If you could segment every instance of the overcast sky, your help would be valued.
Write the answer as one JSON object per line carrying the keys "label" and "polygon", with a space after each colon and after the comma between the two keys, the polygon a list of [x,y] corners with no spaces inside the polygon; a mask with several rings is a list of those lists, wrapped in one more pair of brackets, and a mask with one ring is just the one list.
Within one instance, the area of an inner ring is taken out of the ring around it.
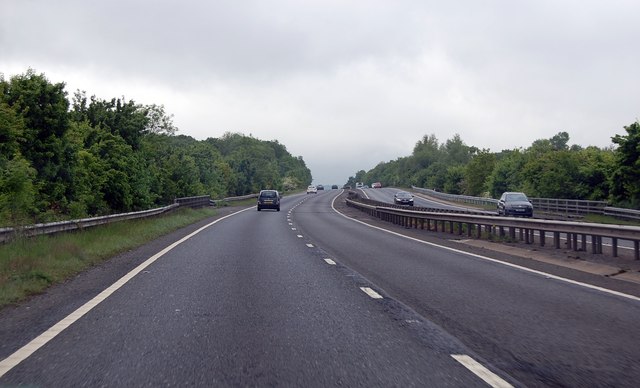
{"label": "overcast sky", "polygon": [[0,71],[6,78],[26,72],[29,66],[55,83],[66,82],[70,99],[77,88],[103,99],[123,96],[138,103],[164,105],[182,134],[199,139],[218,137],[229,131],[243,133],[264,140],[278,140],[295,156],[302,156],[311,170],[316,184],[342,184],[359,169],[369,170],[379,163],[410,155],[417,140],[434,133],[441,143],[458,133],[467,145],[498,151],[529,146],[535,139],[548,138],[561,131],[569,132],[571,145],[610,147],[612,135],[625,133],[623,127],[636,121],[640,115],[640,0],[531,0],[442,1],[418,0],[199,1],[125,0],[96,1],[74,0],[0,0]]}

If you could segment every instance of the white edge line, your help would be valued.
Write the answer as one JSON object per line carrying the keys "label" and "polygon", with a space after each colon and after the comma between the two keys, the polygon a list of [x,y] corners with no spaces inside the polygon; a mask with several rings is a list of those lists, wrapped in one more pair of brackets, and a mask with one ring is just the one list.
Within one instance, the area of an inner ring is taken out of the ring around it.
{"label": "white edge line", "polygon": [[245,211],[253,209],[253,206],[220,218],[202,227],[165,248],[148,259],[132,270],[96,296],[50,328],[46,331],[0,362],[0,378],[71,325],[111,295],[139,273],[154,262],[177,246],[211,226],[225,219]]}
{"label": "white edge line", "polygon": [[368,287],[360,287],[361,290],[369,296],[374,299],[383,299],[383,297],[375,291],[372,289]]}
{"label": "white edge line", "polygon": [[451,355],[453,358],[469,370],[488,384],[492,387],[497,388],[504,388],[513,387],[513,386],[492,372],[472,358],[467,355]]}
{"label": "white edge line", "polygon": [[632,295],[577,281],[565,278],[559,276],[525,267],[476,254],[437,244],[421,240],[369,224],[362,221],[351,218],[338,211],[334,206],[335,201],[340,194],[334,198],[331,204],[334,211],[343,217],[347,219],[384,232],[430,246],[436,247],[453,252],[481,259],[527,272],[532,273],[553,279],[606,293],[632,300],[640,302],[640,298]]}

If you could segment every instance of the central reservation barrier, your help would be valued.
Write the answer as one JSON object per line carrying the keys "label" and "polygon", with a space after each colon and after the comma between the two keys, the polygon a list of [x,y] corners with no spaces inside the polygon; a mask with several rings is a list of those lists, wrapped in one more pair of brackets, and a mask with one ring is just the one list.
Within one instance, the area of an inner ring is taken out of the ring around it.
{"label": "central reservation barrier", "polygon": [[559,249],[562,234],[566,236],[566,244],[568,249],[587,251],[587,245],[591,246],[591,253],[598,254],[603,254],[603,238],[611,238],[611,252],[614,257],[618,257],[619,240],[632,241],[635,260],[640,260],[640,227],[632,226],[599,224],[567,221],[528,219],[494,216],[471,211],[467,212],[445,212],[436,209],[418,208],[409,208],[361,198],[356,192],[350,192],[346,201],[347,205],[365,212],[374,217],[408,228],[424,229],[462,235],[466,234],[470,238],[506,239],[523,241],[528,244],[535,243],[534,232],[538,232],[539,245],[544,246],[547,241],[547,236],[552,236],[554,247]]}

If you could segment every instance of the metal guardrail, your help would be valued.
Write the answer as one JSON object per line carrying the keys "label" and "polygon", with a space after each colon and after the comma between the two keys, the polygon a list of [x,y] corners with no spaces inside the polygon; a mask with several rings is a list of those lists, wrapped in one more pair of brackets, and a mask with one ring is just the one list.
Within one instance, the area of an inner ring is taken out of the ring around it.
{"label": "metal guardrail", "polygon": [[[567,199],[537,198],[529,198],[535,210],[560,214],[594,214],[607,215],[622,219],[631,220],[640,220],[640,210],[628,209],[609,207],[606,201],[571,200]],[[421,188],[412,186],[412,190],[437,198],[454,202],[458,202],[484,206],[497,206],[498,200],[490,198],[476,197],[443,193],[434,190]]]}
{"label": "metal guardrail", "polygon": [[444,193],[429,189],[422,188],[411,186],[414,191],[420,192],[433,197],[455,202],[459,202],[477,205],[486,206],[497,206],[498,200],[490,198],[476,197]]}
{"label": "metal guardrail", "polygon": [[250,194],[250,195],[235,197],[228,197],[221,200],[212,200],[209,195],[203,196],[176,198],[173,204],[168,206],[137,212],[124,213],[98,217],[73,220],[38,224],[15,228],[0,228],[0,244],[10,240],[16,236],[23,236],[30,237],[38,235],[50,234],[78,230],[89,227],[115,222],[140,218],[151,217],[173,210],[179,207],[187,207],[196,208],[208,206],[217,206],[218,202],[225,201],[233,201],[256,198],[259,194]]}
{"label": "metal guardrail", "polygon": [[121,221],[156,216],[170,211],[179,207],[180,203],[175,203],[171,205],[159,208],[136,212],[123,213],[91,218],[37,224],[16,228],[0,228],[0,242],[5,242],[10,240],[16,236],[22,236],[31,237],[39,235],[52,234],[83,229],[94,226]]}
{"label": "metal guardrail", "polygon": [[624,219],[627,219],[640,221],[640,210],[636,210],[620,208],[610,207],[604,207],[604,215],[606,215]]}
{"label": "metal guardrail", "polygon": [[566,199],[535,198],[530,198],[530,200],[535,209],[550,212],[564,214],[604,214],[604,210],[607,206],[607,201],[601,201],[576,200]]}
{"label": "metal guardrail", "polygon": [[546,244],[546,233],[552,233],[555,248],[560,249],[560,234],[566,234],[567,247],[576,251],[581,250],[586,251],[588,240],[590,240],[591,252],[595,254],[603,254],[603,237],[611,238],[611,250],[614,257],[618,256],[618,240],[628,240],[634,244],[634,260],[640,260],[640,227],[589,223],[516,218],[460,213],[433,212],[414,209],[400,208],[389,205],[382,206],[373,204],[368,204],[357,196],[351,196],[346,201],[348,206],[357,208],[383,220],[409,228],[446,231],[448,225],[449,233],[467,234],[468,237],[506,238],[507,234],[513,240],[519,239],[529,244],[534,243],[534,230],[539,232],[539,242],[542,247]]}

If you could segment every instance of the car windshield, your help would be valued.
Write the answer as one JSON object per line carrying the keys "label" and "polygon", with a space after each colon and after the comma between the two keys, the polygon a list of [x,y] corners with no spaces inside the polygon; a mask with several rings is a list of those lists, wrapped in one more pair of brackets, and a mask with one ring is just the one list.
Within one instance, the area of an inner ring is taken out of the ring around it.
{"label": "car windshield", "polygon": [[399,198],[410,198],[412,197],[410,193],[406,192],[399,192],[395,195]]}
{"label": "car windshield", "polygon": [[277,196],[275,191],[265,191],[260,194],[261,197],[266,198],[275,198]]}
{"label": "car windshield", "polygon": [[512,194],[507,194],[505,199],[507,200],[505,201],[528,201],[527,197],[523,194],[521,193],[514,193]]}

